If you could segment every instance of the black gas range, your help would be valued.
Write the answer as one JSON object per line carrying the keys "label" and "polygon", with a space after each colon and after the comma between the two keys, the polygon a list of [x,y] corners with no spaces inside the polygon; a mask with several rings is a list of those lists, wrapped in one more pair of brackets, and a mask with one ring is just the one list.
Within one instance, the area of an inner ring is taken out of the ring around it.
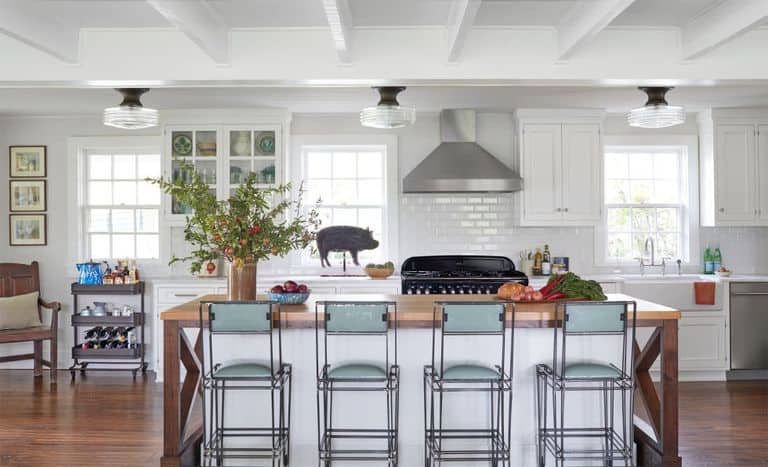
{"label": "black gas range", "polygon": [[408,258],[401,267],[402,294],[495,294],[500,286],[507,282],[517,282],[528,286],[528,277],[523,273],[515,269],[514,263],[508,258],[500,256],[465,255],[442,255],[438,256],[422,256]]}

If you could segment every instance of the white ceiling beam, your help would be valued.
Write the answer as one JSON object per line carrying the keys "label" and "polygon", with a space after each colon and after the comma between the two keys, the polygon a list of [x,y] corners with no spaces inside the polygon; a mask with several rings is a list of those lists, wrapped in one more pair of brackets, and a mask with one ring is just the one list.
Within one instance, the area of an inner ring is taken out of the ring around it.
{"label": "white ceiling beam", "polygon": [[351,15],[348,0],[322,0],[323,6],[330,29],[335,48],[340,62],[347,63],[351,61],[350,53],[351,45]]}
{"label": "white ceiling beam", "polygon": [[19,2],[4,1],[0,3],[0,32],[16,39],[36,49],[52,56],[64,62],[73,64],[79,61],[79,28],[64,25],[51,20],[42,11],[35,11],[31,8],[34,4],[23,0]]}
{"label": "white ceiling beam", "polygon": [[558,59],[566,60],[588,43],[611,23],[614,19],[637,0],[596,0],[591,2],[578,2],[558,27]]}
{"label": "white ceiling beam", "polygon": [[230,46],[229,27],[206,0],[147,0],[147,3],[160,13],[171,24],[180,30],[212,59],[216,64],[228,64],[230,60]]}
{"label": "white ceiling beam", "polygon": [[465,42],[469,31],[472,27],[481,4],[481,0],[453,0],[450,9],[447,28],[448,48],[448,61],[453,62],[457,61]]}
{"label": "white ceiling beam", "polygon": [[696,18],[683,29],[682,40],[683,58],[687,60],[694,59],[718,47],[753,28],[768,18],[768,0],[726,0]]}

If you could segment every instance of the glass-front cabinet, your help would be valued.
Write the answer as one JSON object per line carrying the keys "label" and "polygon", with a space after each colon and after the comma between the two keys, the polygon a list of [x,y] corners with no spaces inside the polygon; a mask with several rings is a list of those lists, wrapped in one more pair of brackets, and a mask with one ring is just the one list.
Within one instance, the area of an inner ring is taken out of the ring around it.
{"label": "glass-front cabinet", "polygon": [[[192,174],[183,168],[190,163],[194,168],[195,172],[202,177],[219,200],[227,199],[232,192],[253,173],[259,185],[265,188],[281,183],[282,177],[281,168],[284,150],[283,129],[287,123],[259,123],[240,125],[215,125],[173,124],[168,123],[164,127],[164,173],[174,180],[188,181]],[[168,199],[164,210],[167,221],[182,221],[190,211],[189,207],[173,199]]]}
{"label": "glass-front cabinet", "polygon": [[[208,183],[210,190],[219,196],[217,185],[219,159],[218,154],[218,130],[209,128],[174,127],[167,129],[168,139],[168,148],[166,152],[171,166],[170,175],[172,180],[190,181],[191,175],[184,167],[188,164],[194,166],[196,172]],[[190,209],[175,199],[171,199],[169,214],[175,215],[188,214]]]}

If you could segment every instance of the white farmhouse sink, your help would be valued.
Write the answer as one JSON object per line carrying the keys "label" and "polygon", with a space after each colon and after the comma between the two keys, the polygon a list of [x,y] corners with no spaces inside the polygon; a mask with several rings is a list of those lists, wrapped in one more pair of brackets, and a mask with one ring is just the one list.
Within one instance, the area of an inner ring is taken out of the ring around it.
{"label": "white farmhouse sink", "polygon": [[715,305],[700,305],[695,303],[694,282],[701,281],[713,281],[712,277],[696,275],[669,275],[665,277],[651,278],[647,274],[645,277],[637,276],[623,276],[625,280],[622,286],[622,292],[633,297],[652,301],[684,311],[713,311],[722,309],[723,291],[723,282],[715,282]]}

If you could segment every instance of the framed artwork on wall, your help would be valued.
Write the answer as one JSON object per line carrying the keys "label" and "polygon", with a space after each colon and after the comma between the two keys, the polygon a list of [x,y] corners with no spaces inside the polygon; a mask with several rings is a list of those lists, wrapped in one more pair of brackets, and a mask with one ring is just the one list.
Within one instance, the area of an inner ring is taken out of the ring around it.
{"label": "framed artwork on wall", "polygon": [[11,180],[9,183],[9,208],[11,212],[23,212],[46,211],[46,207],[47,197],[45,180]]}
{"label": "framed artwork on wall", "polygon": [[39,178],[47,176],[47,150],[46,146],[9,146],[9,160],[10,168],[9,173],[11,178]]}
{"label": "framed artwork on wall", "polygon": [[26,246],[47,245],[47,235],[46,214],[9,214],[9,242],[11,246]]}

